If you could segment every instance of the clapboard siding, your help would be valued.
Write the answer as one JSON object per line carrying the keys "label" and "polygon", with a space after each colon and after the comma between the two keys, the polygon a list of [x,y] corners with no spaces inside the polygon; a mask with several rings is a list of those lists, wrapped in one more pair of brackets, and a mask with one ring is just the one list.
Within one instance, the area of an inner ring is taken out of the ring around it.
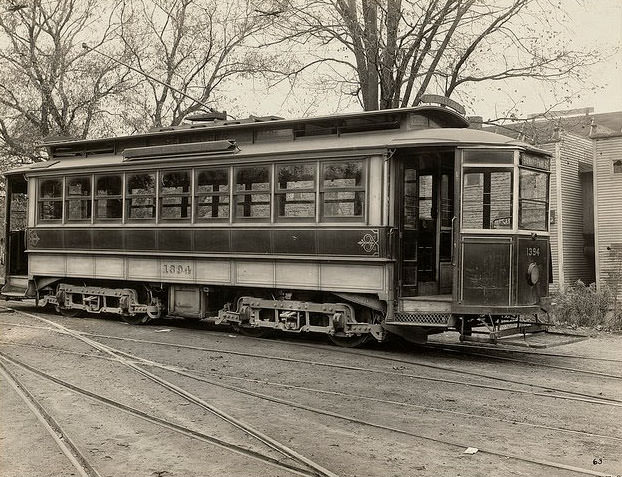
{"label": "clapboard siding", "polygon": [[564,285],[571,285],[579,279],[589,284],[595,279],[593,262],[585,255],[584,224],[584,215],[583,208],[590,204],[584,204],[581,177],[579,173],[579,163],[592,164],[592,142],[588,139],[568,134],[563,134],[561,140],[561,174],[563,213],[563,229]]}
{"label": "clapboard siding", "polygon": [[579,164],[592,165],[592,144],[590,140],[563,132],[559,140],[539,146],[554,155],[551,165],[550,198],[550,209],[555,215],[555,219],[550,226],[551,256],[553,274],[552,291],[557,291],[562,287],[569,285],[581,280],[589,284],[595,280],[594,265],[592,260],[584,255],[584,217],[583,208],[590,205],[584,203],[584,195],[579,172]]}
{"label": "clapboard siding", "polygon": [[596,252],[598,256],[598,272],[600,283],[606,283],[618,290],[618,297],[622,300],[622,285],[621,281],[622,263],[622,173],[613,173],[613,161],[622,159],[622,136],[602,138],[594,139],[595,183],[595,203],[597,227],[596,238]]}
{"label": "clapboard siding", "polygon": [[559,278],[560,274],[559,261],[559,244],[558,235],[559,213],[557,199],[557,183],[556,179],[557,161],[557,156],[559,153],[558,142],[539,145],[542,149],[548,151],[554,156],[551,162],[550,191],[550,209],[552,214],[555,214],[555,220],[550,225],[550,234],[551,256],[553,275],[550,290],[556,292],[559,288]]}

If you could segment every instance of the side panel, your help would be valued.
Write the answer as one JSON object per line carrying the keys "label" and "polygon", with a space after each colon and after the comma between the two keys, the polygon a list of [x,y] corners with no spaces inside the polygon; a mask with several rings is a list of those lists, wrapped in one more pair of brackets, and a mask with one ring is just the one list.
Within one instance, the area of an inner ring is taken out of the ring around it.
{"label": "side panel", "polygon": [[207,258],[127,256],[74,255],[70,254],[31,253],[30,276],[66,277],[90,279],[110,279],[188,284],[220,285],[275,288],[319,290],[377,294],[382,299],[386,299],[389,295],[391,283],[392,264],[387,262],[363,263],[342,262],[324,263],[316,261],[276,260],[264,259],[225,259],[215,260]]}

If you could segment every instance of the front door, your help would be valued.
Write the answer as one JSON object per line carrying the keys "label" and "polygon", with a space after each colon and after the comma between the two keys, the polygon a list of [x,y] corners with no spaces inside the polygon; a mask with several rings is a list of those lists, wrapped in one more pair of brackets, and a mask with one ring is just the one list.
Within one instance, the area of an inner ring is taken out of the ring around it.
{"label": "front door", "polygon": [[398,276],[400,297],[426,296],[451,293],[452,281],[451,255],[452,249],[453,187],[454,151],[428,151],[405,153],[400,162],[399,178],[400,184],[397,203],[399,216],[398,225],[400,239]]}

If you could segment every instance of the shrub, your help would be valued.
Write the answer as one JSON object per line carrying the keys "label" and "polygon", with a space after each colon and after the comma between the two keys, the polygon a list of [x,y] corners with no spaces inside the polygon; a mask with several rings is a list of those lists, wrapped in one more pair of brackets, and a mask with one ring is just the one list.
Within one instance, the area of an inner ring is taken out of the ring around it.
{"label": "shrub", "polygon": [[587,286],[579,279],[574,285],[568,286],[561,292],[556,294],[553,298],[553,314],[556,322],[579,326],[596,326],[598,325],[610,327],[609,322],[622,321],[619,310],[614,310],[613,314],[618,316],[618,320],[609,318],[614,301],[614,294],[608,286],[603,286],[598,292],[595,282]]}

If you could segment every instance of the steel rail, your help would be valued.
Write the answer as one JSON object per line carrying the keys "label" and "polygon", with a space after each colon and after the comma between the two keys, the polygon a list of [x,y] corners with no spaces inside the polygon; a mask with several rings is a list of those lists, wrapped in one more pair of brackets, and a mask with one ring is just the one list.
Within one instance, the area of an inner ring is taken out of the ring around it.
{"label": "steel rail", "polygon": [[[497,377],[466,371],[431,365],[421,365],[427,367],[448,371],[459,374],[472,375],[476,377],[532,387],[552,392],[565,393],[571,395],[555,395],[522,389],[517,389],[505,387],[425,376],[416,374],[395,372],[381,369],[368,368],[324,362],[237,351],[226,350],[173,343],[140,339],[88,333],[91,337],[174,347],[216,353],[226,354],[271,360],[289,362],[308,365],[396,376],[429,381],[508,392],[533,395],[543,397],[571,400],[611,406],[622,407],[622,400],[594,395],[534,384],[520,382],[505,378]],[[420,365],[413,362],[413,365]]]}
{"label": "steel rail", "polygon": [[[85,389],[70,383],[23,362],[0,351],[0,367],[3,360],[7,361],[45,379],[93,400],[147,421],[161,426],[184,435],[216,446],[235,453],[258,460],[263,462],[292,472],[299,475],[308,476],[314,476],[318,474],[295,467],[271,457],[238,445],[166,420]],[[100,356],[97,358],[116,361],[110,358]]]}
{"label": "steel rail", "polygon": [[[141,358],[128,353],[120,352],[126,356],[158,367],[165,370],[218,387],[272,402],[326,416],[348,421],[357,424],[389,431],[462,449],[473,446],[453,441],[416,433],[402,429],[373,422],[314,407],[237,387],[209,380],[192,374],[184,372],[173,366],[159,365],[154,361]],[[604,477],[611,477],[611,473],[603,473],[589,469],[582,468],[561,463],[540,459],[530,459],[523,456],[477,446],[478,451],[499,457],[508,458],[539,465],[589,475]]]}
{"label": "steel rail", "polygon": [[211,412],[232,425],[246,432],[273,449],[287,457],[291,458],[315,470],[320,475],[328,477],[338,477],[334,473],[260,431],[228,414],[198,397],[129,361],[118,354],[118,350],[93,340],[76,331],[42,317],[7,307],[26,316],[29,316],[64,331],[75,338],[113,357],[120,363],[136,371],[156,383],[195,404]]}
{"label": "steel rail", "polygon": [[[342,397],[413,408],[428,411],[451,414],[466,417],[491,420],[547,430],[577,434],[585,436],[618,441],[622,441],[622,437],[612,436],[574,429],[544,425],[491,416],[420,405],[402,401],[390,400],[357,394],[351,394],[339,391],[332,391],[284,383],[237,376],[221,373],[208,372],[207,374],[229,379],[249,382],[274,387],[279,387]],[[66,354],[78,355],[82,357],[116,362],[117,360],[112,358],[94,354],[87,354],[83,352],[77,352],[49,346],[42,346],[24,343],[13,343],[0,340],[0,344],[19,347],[25,347]],[[164,363],[139,358],[143,364],[156,367],[171,366]],[[178,370],[189,372],[200,372],[202,371],[180,366],[172,366],[171,371]]]}
{"label": "steel rail", "polygon": [[[622,400],[562,389],[518,381],[506,378],[450,368],[445,366],[426,364],[408,360],[399,360],[398,358],[380,357],[378,358],[434,369],[470,376],[540,389],[549,393],[543,393],[529,390],[452,380],[441,378],[437,378],[409,373],[394,372],[386,370],[353,366],[268,355],[195,346],[182,344],[100,334],[74,331],[80,335],[89,337],[142,343],[201,351],[273,360],[318,366],[396,376],[429,381],[508,392],[512,392],[556,399],[570,400],[602,405],[608,405],[616,407],[622,407]],[[337,347],[338,352],[367,356],[375,358],[375,355],[354,351],[343,350]],[[14,310],[20,313],[53,323],[46,319],[20,311]],[[331,349],[328,347],[319,347],[319,349]],[[565,394],[550,394],[550,392],[563,393]]]}
{"label": "steel rail", "polygon": [[[438,346],[429,344],[423,345],[436,351],[444,351],[472,356],[511,362],[521,363],[533,366],[542,367],[561,370],[607,378],[622,380],[622,375],[617,375],[591,370],[556,365],[545,363],[538,363],[531,361],[488,354],[463,351],[459,349],[451,349],[453,345],[443,346]],[[299,342],[294,343],[284,340],[265,338],[244,337],[248,339],[274,343],[291,344],[297,347],[302,347],[330,351],[339,353],[364,356],[384,360],[440,369],[443,369],[438,365],[432,365],[402,358],[388,356],[376,353],[371,353],[363,351],[332,346],[328,346]],[[0,325],[5,325],[60,332],[61,331],[49,327],[21,324],[0,321]],[[500,352],[501,351],[511,353],[518,350],[495,349],[490,347],[482,347],[481,349]],[[84,332],[79,332],[85,335],[93,337],[102,337],[107,335],[100,335]],[[577,357],[575,356],[557,355],[536,353],[544,356]],[[465,348],[470,348],[479,349],[474,346],[465,345]],[[452,368],[448,371],[457,372],[461,372]],[[591,358],[595,360],[600,360],[600,358]],[[486,375],[476,374],[481,377]],[[604,361],[612,361],[605,358]]]}
{"label": "steel rail", "polygon": [[19,380],[14,374],[10,372],[6,365],[0,359],[0,373],[25,403],[38,420],[52,437],[62,452],[68,459],[81,477],[101,477],[101,474],[95,470],[73,442],[69,436],[52,416],[37,400],[34,396]]}

